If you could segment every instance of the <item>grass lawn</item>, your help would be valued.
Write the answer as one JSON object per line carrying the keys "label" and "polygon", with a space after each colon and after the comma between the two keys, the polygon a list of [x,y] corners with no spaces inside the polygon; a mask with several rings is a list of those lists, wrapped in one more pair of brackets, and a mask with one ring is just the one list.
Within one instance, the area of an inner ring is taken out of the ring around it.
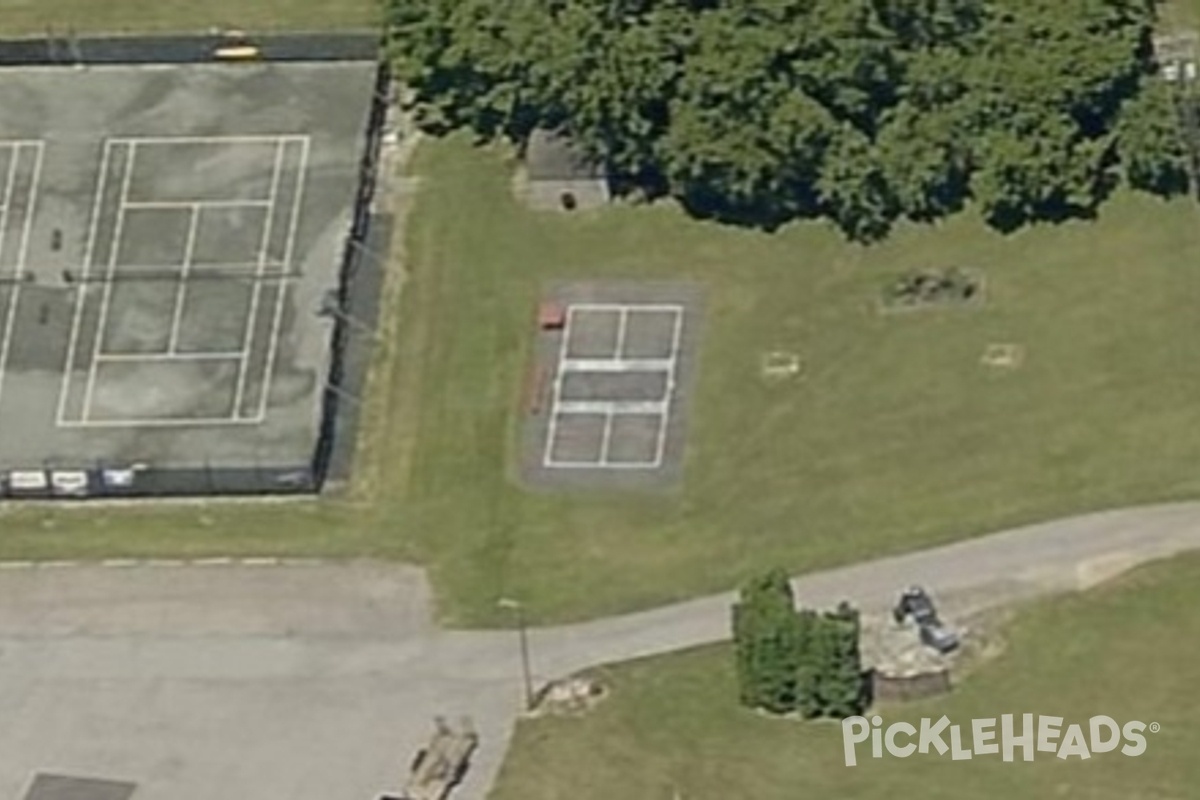
{"label": "grass lawn", "polygon": [[72,27],[79,33],[115,33],[200,32],[216,26],[254,31],[293,30],[314,31],[362,28],[376,24],[379,16],[379,0],[0,0],[0,36],[44,35],[48,25],[62,31]]}
{"label": "grass lawn", "polygon": [[[722,588],[771,563],[806,570],[961,538],[1024,522],[1097,508],[1200,495],[1199,370],[1195,368],[1200,214],[1194,206],[1123,195],[1096,222],[1044,227],[1002,238],[967,216],[934,228],[910,228],[872,249],[848,246],[821,225],[797,225],[773,236],[692,221],[671,208],[617,208],[597,216],[534,216],[508,201],[506,167],[496,155],[451,142],[424,149],[419,170],[429,176],[409,243],[415,270],[407,332],[417,386],[415,468],[403,489],[415,542],[457,615],[479,619],[500,592],[524,595],[533,613],[554,618],[625,609]],[[709,293],[697,389],[694,393],[685,488],[673,495],[549,494],[524,492],[507,477],[519,415],[514,413],[531,340],[531,314],[542,283],[550,278],[682,278],[702,282]],[[982,309],[880,316],[874,305],[881,284],[904,269],[971,266],[987,274],[987,305]],[[791,384],[766,386],[757,374],[762,351],[792,348],[805,357],[805,376]],[[1008,375],[980,367],[980,354],[993,341],[1023,344],[1026,363]]]}
{"label": "grass lawn", "polygon": [[857,767],[844,766],[840,727],[830,723],[802,723],[764,718],[737,706],[731,648],[722,645],[604,670],[615,693],[588,716],[575,719],[553,718],[521,723],[491,800],[603,800],[631,796],[646,800],[694,800],[830,798],[845,800],[1008,800],[1012,798],[1086,798],[1090,800],[1179,800],[1195,797],[1200,769],[1195,753],[1200,746],[1200,702],[1194,690],[1195,663],[1200,657],[1200,617],[1194,610],[1200,560],[1193,557],[1140,570],[1111,586],[1033,606],[1005,631],[1006,652],[981,666],[947,698],[876,708],[886,724],[946,716],[964,728],[964,746],[970,747],[970,720],[1028,713],[1058,716],[1084,726],[1093,714],[1162,725],[1158,734],[1147,733],[1147,752],[1133,759],[1117,752],[1061,761],[1051,753],[1037,753],[1033,763],[1006,763],[996,754],[956,762],[930,755],[873,760],[867,743],[859,746]]}
{"label": "grass lawn", "polygon": [[[401,301],[400,323],[374,383],[366,476],[352,498],[265,506],[218,504],[102,510],[18,509],[0,516],[0,558],[236,553],[409,557],[429,564],[447,621],[494,622],[496,596],[518,594],[538,619],[562,619],[623,610],[724,588],[770,564],[803,571],[967,537],[1011,525],[1104,507],[1200,496],[1196,298],[1200,297],[1200,212],[1191,204],[1122,196],[1096,222],[1039,228],[1003,238],[966,216],[935,228],[908,228],[876,248],[850,247],[822,225],[795,225],[773,236],[693,221],[671,207],[615,208],[598,215],[534,215],[508,199],[509,166],[501,155],[455,139],[423,147],[414,168],[425,178],[406,242],[413,273]],[[704,284],[707,296],[683,490],[669,494],[524,492],[510,477],[535,303],[546,279],[683,278]],[[968,266],[987,273],[987,303],[982,309],[879,316],[874,305],[881,285],[905,269]],[[801,352],[806,373],[791,384],[768,386],[758,376],[760,353],[778,348]],[[1006,375],[979,366],[980,355],[994,341],[1023,344],[1025,365]]]}

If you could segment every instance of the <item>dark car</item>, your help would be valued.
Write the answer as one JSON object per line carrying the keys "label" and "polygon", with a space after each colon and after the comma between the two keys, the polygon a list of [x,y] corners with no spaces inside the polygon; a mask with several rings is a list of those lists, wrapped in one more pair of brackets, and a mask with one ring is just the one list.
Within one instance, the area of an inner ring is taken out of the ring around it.
{"label": "dark car", "polygon": [[928,593],[921,587],[913,586],[903,592],[893,610],[893,615],[897,624],[902,623],[906,618],[910,618],[919,625],[926,621],[936,621],[937,617],[935,607]]}
{"label": "dark car", "polygon": [[923,644],[942,653],[948,653],[958,648],[960,643],[958,635],[939,620],[933,601],[927,592],[921,587],[913,586],[903,592],[893,610],[893,618],[899,624],[911,618],[918,627],[920,638]]}

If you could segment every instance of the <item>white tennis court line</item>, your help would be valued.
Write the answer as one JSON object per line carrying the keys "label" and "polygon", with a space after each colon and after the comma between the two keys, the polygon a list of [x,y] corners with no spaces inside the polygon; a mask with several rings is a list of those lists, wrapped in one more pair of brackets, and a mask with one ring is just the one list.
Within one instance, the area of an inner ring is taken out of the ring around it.
{"label": "white tennis court line", "polygon": [[111,428],[125,428],[134,427],[141,428],[158,427],[162,428],[188,426],[221,427],[243,425],[257,425],[260,421],[249,419],[233,419],[229,417],[208,417],[186,418],[175,417],[163,419],[150,418],[144,419],[122,417],[118,419],[104,420],[89,420],[85,422],[68,422],[62,427]]}
{"label": "white tennis court line", "polygon": [[[242,350],[229,353],[105,354],[99,351],[111,296],[111,281],[106,281],[81,420],[64,420],[70,370],[75,354],[84,306],[83,288],[87,281],[82,281],[73,326],[57,423],[60,427],[143,427],[243,425],[260,424],[265,418],[270,379],[279,344],[285,290],[278,291],[259,413],[251,417],[239,417],[240,397],[228,417],[151,419],[124,418],[109,420],[91,419],[91,404],[98,364],[108,361],[178,361],[239,360],[241,373],[249,359],[249,344],[244,333]],[[144,204],[140,201],[128,201],[128,195],[137,144],[223,144],[258,143],[276,145],[276,164],[282,163],[282,153],[289,143],[299,143],[302,147],[300,163],[296,174],[297,188],[289,219],[289,229],[282,262],[266,259],[270,238],[265,230],[258,263],[232,266],[254,268],[254,291],[258,293],[268,269],[288,270],[292,261],[309,156],[310,136],[304,135],[222,137],[145,137],[108,139],[105,144],[83,271],[85,279],[90,270],[98,228],[99,212],[106,186],[111,147],[115,144],[130,148],[124,176],[107,276],[112,277],[126,210]],[[183,202],[183,206],[267,206],[267,220],[274,219],[279,176],[274,174],[271,201],[205,201]],[[246,331],[252,331],[256,325],[256,309],[247,322]],[[168,200],[173,208],[181,205]],[[244,381],[237,390],[244,391]]]}
{"label": "white tennis court line", "polygon": [[200,207],[192,205],[188,230],[186,236],[182,262],[180,269],[179,282],[176,289],[172,314],[172,321],[168,339],[167,354],[174,355],[177,351],[179,335],[179,330],[183,315],[187,294],[187,283],[193,260],[200,217]]}
{"label": "white tennis court line", "polygon": [[[310,153],[310,137],[292,137],[301,141],[301,156],[296,175],[296,187],[286,240],[283,262],[290,268],[293,260],[300,212],[307,178]],[[265,416],[273,375],[274,365],[278,354],[284,305],[287,295],[287,285],[281,285],[277,288],[271,339],[268,350],[257,419],[261,421]]]}
{"label": "white tennis court line", "polygon": [[[257,323],[262,287],[261,281],[256,281],[252,288],[249,309],[241,337],[243,359],[240,365],[236,382],[232,414],[236,419],[241,417],[241,406],[243,402],[254,334]],[[266,261],[274,227],[275,210],[282,173],[282,169],[286,145],[280,141],[276,147],[268,199],[269,204],[263,226],[255,269],[256,277],[261,275]]]}
{"label": "white tennis court line", "polygon": [[[106,280],[103,285],[101,303],[85,388],[80,422],[87,424],[90,420],[95,384],[99,363],[96,358],[101,352],[112,295],[112,281]],[[125,161],[117,210],[117,216],[111,241],[108,261],[105,272],[106,278],[111,278],[115,270],[120,248],[126,213],[126,205],[132,178],[137,149],[137,142],[126,142],[127,153]]]}
{"label": "white tennis court line", "polygon": [[290,134],[263,134],[198,136],[153,136],[115,137],[107,140],[114,143],[127,144],[131,143],[152,145],[165,144],[212,144],[216,145],[237,144],[276,144],[289,141],[299,141],[309,138],[305,135],[288,133]]}
{"label": "white tennis court line", "polygon": [[97,360],[103,362],[173,362],[196,361],[229,361],[242,359],[243,351],[217,351],[205,352],[198,351],[169,353],[164,352],[142,353],[103,353],[97,356]]}
{"label": "white tennis court line", "polygon": [[65,418],[74,363],[87,296],[87,283],[86,278],[90,275],[103,200],[106,189],[111,156],[112,143],[109,139],[103,146],[92,210],[88,236],[82,261],[81,270],[82,279],[77,285],[75,307],[61,385],[56,420],[56,426],[65,426],[69,424],[79,424],[75,421],[68,422]]}
{"label": "white tennis court line", "polygon": [[9,215],[19,159],[20,147],[8,145],[4,149],[11,149],[5,185],[3,204],[0,210],[0,258],[3,254]]}
{"label": "white tennis court line", "polygon": [[[192,281],[203,281],[212,274],[224,271],[229,272],[246,272],[246,278],[271,277],[265,269],[261,276],[258,272],[259,264],[255,262],[233,262],[229,263],[204,263],[197,266],[203,267],[199,272],[193,271],[192,276]],[[172,273],[168,279],[173,280],[177,278],[180,264],[140,264],[128,269],[127,275],[135,273],[141,273],[143,277],[157,273]],[[266,262],[264,267],[269,269],[282,270],[284,263],[276,261]],[[221,278],[228,278],[239,277],[235,275],[222,275]]]}
{"label": "white tennis court line", "polygon": [[199,207],[208,208],[255,208],[270,207],[271,203],[270,199],[234,199],[232,200],[173,200],[169,201],[149,200],[135,200],[126,202],[126,208],[137,210],[145,209],[156,210],[185,210]]}
{"label": "white tennis court line", "polygon": [[[685,309],[680,304],[636,304],[585,303],[569,305],[561,339],[546,441],[543,453],[543,468],[633,469],[656,469],[662,466],[670,414],[670,406],[674,399],[681,335]],[[601,400],[571,401],[562,399],[563,378],[570,372],[598,372],[617,373],[640,372],[665,372],[666,382],[663,399],[650,401],[605,401]],[[567,355],[576,312],[615,313],[619,314],[616,341],[611,358],[573,358]],[[670,354],[664,358],[623,358],[626,347],[629,314],[638,312],[669,313],[673,317]],[[558,439],[560,416],[583,414],[604,416],[599,455],[595,460],[579,461],[555,460],[553,452]],[[635,415],[659,417],[653,459],[639,461],[612,461],[610,457],[612,432],[617,416]]]}
{"label": "white tennis court line", "polygon": [[[12,152],[6,185],[3,212],[0,216],[0,254],[4,252],[16,172],[23,147],[34,147],[35,159],[25,205],[25,213],[14,276],[19,279],[25,273],[35,207],[40,195],[40,185],[44,151],[44,141],[20,141],[11,143]],[[5,324],[0,341],[0,395],[2,393],[15,325],[15,319],[22,286],[21,281],[17,280],[10,291],[5,314]]]}

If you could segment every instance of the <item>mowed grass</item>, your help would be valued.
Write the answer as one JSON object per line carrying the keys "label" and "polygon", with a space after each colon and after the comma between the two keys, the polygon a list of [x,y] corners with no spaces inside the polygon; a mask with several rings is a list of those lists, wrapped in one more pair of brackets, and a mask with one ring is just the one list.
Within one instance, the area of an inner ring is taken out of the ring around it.
{"label": "mowed grass", "polygon": [[0,0],[0,36],[44,36],[49,26],[60,32],[72,28],[79,34],[114,33],[205,32],[213,26],[254,31],[328,31],[365,28],[378,25],[381,18],[380,0]]}
{"label": "mowed grass", "polygon": [[[728,587],[755,571],[776,563],[798,572],[963,538],[1025,522],[1099,508],[1193,496],[1200,492],[1196,299],[1200,296],[1200,215],[1191,203],[1117,197],[1098,222],[1041,227],[1003,238],[967,215],[935,228],[907,228],[879,247],[852,247],[821,225],[796,225],[774,235],[697,222],[670,207],[615,208],[596,215],[534,216],[508,199],[508,167],[499,156],[455,141],[425,149],[419,169],[428,176],[410,238],[415,277],[408,301],[417,319],[407,333],[422,344],[407,367],[420,377],[415,456],[405,507],[419,520],[411,532],[456,617],[486,618],[497,594],[520,594],[543,619],[619,611]],[[698,376],[691,402],[685,485],[672,494],[528,492],[511,479],[519,400],[533,336],[532,314],[544,281],[571,279],[670,279],[698,281],[708,292]],[[981,269],[988,279],[985,308],[883,316],[875,309],[880,287],[902,271],[954,265]],[[797,350],[805,361],[802,378],[771,386],[760,379],[760,355],[775,349]],[[979,359],[989,343],[1014,342],[1025,347],[1025,364],[1010,374],[983,368]]]}
{"label": "mowed grass", "polygon": [[[370,555],[414,559],[429,566],[446,622],[468,624],[498,622],[497,596],[519,595],[536,620],[561,620],[627,610],[730,587],[753,572],[775,564],[800,572],[969,537],[1013,525],[1100,508],[1200,496],[1200,371],[1197,367],[1200,213],[1191,203],[1119,196],[1096,222],[1041,227],[1003,238],[967,215],[935,228],[907,228],[876,248],[850,246],[820,224],[802,224],[771,235],[694,221],[670,206],[620,207],[579,215],[534,215],[510,200],[508,156],[455,138],[423,146],[413,169],[424,178],[405,242],[411,271],[370,395],[373,412],[362,479],[350,497],[287,504],[9,510],[0,520],[0,558],[61,558],[112,555]],[[707,294],[697,380],[690,390],[686,475],[681,489],[669,493],[529,492],[514,480],[514,457],[537,300],[547,280],[681,279],[702,284]],[[875,309],[880,287],[905,270],[958,265],[986,273],[987,300],[984,308],[882,316]],[[805,373],[793,382],[768,386],[758,375],[762,352],[783,349],[801,353]],[[1023,344],[1026,362],[1011,374],[983,368],[978,361],[988,343]]]}
{"label": "mowed grass", "polygon": [[1147,752],[1135,758],[1115,752],[1059,761],[1053,753],[1038,752],[1033,763],[1004,763],[999,755],[977,756],[966,762],[917,753],[906,759],[871,759],[869,744],[859,745],[857,767],[845,767],[840,727],[832,722],[807,723],[765,718],[737,705],[731,647],[719,646],[600,670],[614,694],[585,717],[521,721],[491,800],[608,800],[614,797],[671,800],[838,798],[842,800],[1008,800],[1012,798],[1086,798],[1090,800],[1183,800],[1196,796],[1200,765],[1194,754],[1200,746],[1200,702],[1194,690],[1195,665],[1200,656],[1200,616],[1194,612],[1195,586],[1200,577],[1200,558],[1189,558],[1144,569],[1109,587],[1036,605],[1004,631],[1005,652],[981,666],[945,698],[874,708],[886,724],[946,716],[963,728],[963,746],[971,748],[970,720],[1028,713],[1063,717],[1067,724],[1086,724],[1094,714],[1161,725],[1159,733],[1147,734]]}

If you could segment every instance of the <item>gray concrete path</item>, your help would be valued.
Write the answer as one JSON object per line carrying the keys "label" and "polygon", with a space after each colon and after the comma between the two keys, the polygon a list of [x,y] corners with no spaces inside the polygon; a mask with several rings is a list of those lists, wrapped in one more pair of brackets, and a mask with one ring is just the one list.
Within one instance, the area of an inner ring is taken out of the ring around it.
{"label": "gray concrete path", "polygon": [[[521,701],[519,649],[513,631],[440,631],[430,622],[429,591],[420,569],[372,562],[295,566],[89,566],[0,569],[0,800],[18,800],[36,771],[136,781],[135,800],[208,800],[215,795],[260,800],[370,800],[398,788],[412,755],[428,734],[433,715],[472,715],[482,735],[482,746],[457,799],[481,800],[500,766]],[[948,546],[800,577],[794,583],[801,602],[822,607],[847,598],[869,612],[879,611],[909,582],[930,586],[950,616],[1048,593],[1084,588],[1141,563],[1200,547],[1200,502],[1115,511],[1037,525]],[[533,667],[540,682],[591,666],[666,652],[728,638],[728,593],[616,618],[531,631]]]}

